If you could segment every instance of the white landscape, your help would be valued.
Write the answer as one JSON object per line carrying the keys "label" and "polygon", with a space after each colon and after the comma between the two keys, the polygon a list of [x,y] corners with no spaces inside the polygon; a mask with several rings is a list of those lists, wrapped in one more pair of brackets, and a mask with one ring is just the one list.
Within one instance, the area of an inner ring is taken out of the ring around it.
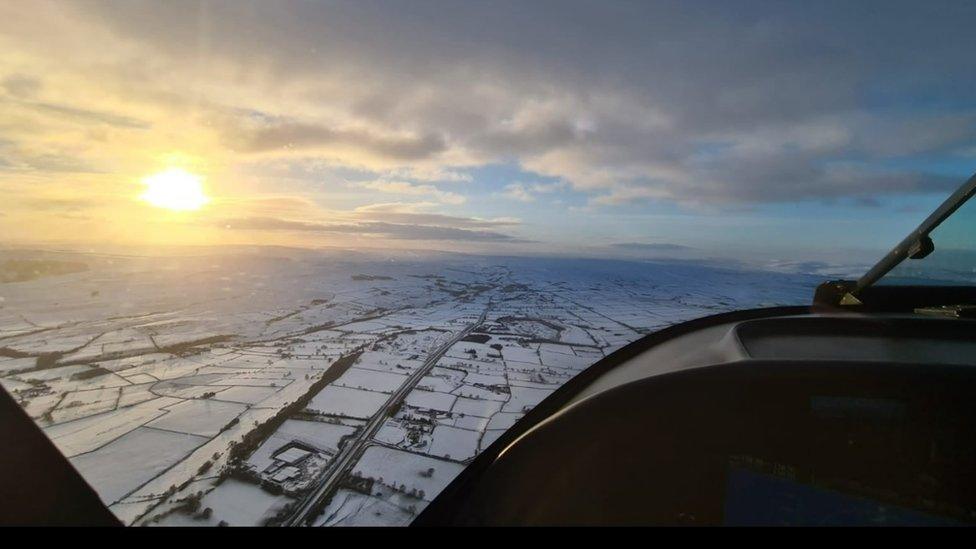
{"label": "white landscape", "polygon": [[84,262],[84,270],[0,284],[0,382],[76,467],[120,520],[128,525],[406,525],[478,455],[537,404],[579,372],[628,343],[671,324],[727,310],[808,302],[817,279],[809,276],[678,263],[486,257],[445,254],[373,254],[261,248],[169,257],[150,257],[6,251],[2,260]]}

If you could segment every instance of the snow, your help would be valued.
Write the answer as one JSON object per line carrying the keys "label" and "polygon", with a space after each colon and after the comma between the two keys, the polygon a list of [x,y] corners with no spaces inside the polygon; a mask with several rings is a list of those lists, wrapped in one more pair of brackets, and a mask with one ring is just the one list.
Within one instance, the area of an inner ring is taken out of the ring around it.
{"label": "snow", "polygon": [[293,465],[308,457],[311,453],[305,450],[302,450],[298,448],[290,448],[274,456],[276,460],[282,461],[289,464]]}
{"label": "snow", "polygon": [[503,403],[500,401],[459,397],[456,401],[452,413],[476,416],[485,418],[490,417],[501,409]]}
{"label": "snow", "polygon": [[213,398],[216,400],[249,404],[257,404],[278,392],[278,388],[268,387],[236,386],[220,390]]}
{"label": "snow", "polygon": [[180,401],[168,398],[155,398],[131,407],[96,415],[46,428],[45,432],[63,454],[69,457],[94,450],[122,436],[152,419],[166,414],[165,408]]}
{"label": "snow", "polygon": [[[0,333],[4,347],[32,352],[61,349],[91,364],[54,364],[34,371],[38,357],[0,358],[0,382],[41,426],[62,452],[85,465],[85,478],[111,498],[135,490],[111,508],[130,523],[151,507],[170,486],[187,485],[159,507],[164,509],[198,489],[211,490],[210,479],[227,465],[228,450],[254,428],[304,396],[342,354],[362,352],[355,364],[313,396],[305,411],[286,419],[248,458],[250,466],[264,471],[273,454],[295,443],[319,450],[294,470],[275,469],[293,487],[317,472],[390,398],[428,359],[431,353],[464,329],[473,334],[456,344],[410,390],[400,411],[384,421],[373,440],[398,446],[394,450],[373,446],[353,468],[403,476],[402,484],[424,481],[410,473],[417,463],[430,459],[458,470],[549,394],[588,366],[645,333],[698,316],[771,303],[806,303],[816,278],[674,264],[454,256],[389,255],[276,248],[176,258],[81,255],[94,266],[90,272],[19,283],[0,308]],[[425,502],[378,485],[371,496],[340,490],[320,522],[331,524],[406,524]],[[259,524],[286,501],[245,482],[228,481],[205,496],[203,504],[233,524]],[[200,340],[211,335],[225,336],[225,341],[205,343],[175,353],[160,352],[152,345]],[[175,513],[164,524],[217,524]],[[358,272],[392,279],[352,280]],[[197,473],[208,460],[213,465],[207,474]],[[429,500],[439,488],[431,485],[424,496]],[[484,312],[485,324],[472,326]]]}
{"label": "snow", "polygon": [[59,423],[114,409],[120,395],[120,388],[103,388],[66,393],[57,408],[53,410],[51,415],[54,423]]}
{"label": "snow", "polygon": [[374,438],[376,441],[394,445],[399,445],[405,441],[407,433],[406,429],[390,420],[386,420],[380,428]]}
{"label": "snow", "polygon": [[453,421],[453,426],[478,432],[481,432],[485,430],[490,422],[488,418],[486,418],[470,415],[472,416],[462,416],[456,417]]}
{"label": "snow", "polygon": [[507,380],[504,375],[475,373],[469,373],[465,378],[465,383],[473,385],[478,384],[491,386],[495,385],[502,386],[507,384]]}
{"label": "snow", "polygon": [[205,437],[170,432],[141,427],[131,431],[109,444],[95,451],[71,458],[72,464],[95,489],[105,503],[112,503],[187,455],[192,450],[207,441]]}
{"label": "snow", "polygon": [[451,462],[376,445],[367,448],[352,472],[364,478],[383,479],[383,485],[394,487],[404,485],[407,492],[415,490],[424,492],[423,500],[430,501],[454,479],[464,469],[461,465]]}
{"label": "snow", "polygon": [[352,367],[343,374],[339,379],[334,382],[334,385],[369,390],[391,394],[397,390],[404,382],[408,376],[403,374],[376,371],[363,369]]}
{"label": "snow", "polygon": [[417,389],[409,393],[405,399],[405,403],[410,406],[420,408],[444,411],[450,411],[457,397],[447,393],[432,392]]}
{"label": "snow", "polygon": [[502,410],[505,412],[524,412],[533,407],[550,394],[551,390],[514,386],[510,386],[511,394],[511,398],[503,405]]}
{"label": "snow", "polygon": [[438,425],[433,432],[433,442],[430,447],[428,453],[450,459],[463,460],[472,457],[476,454],[479,436],[478,432],[442,425]]}
{"label": "snow", "polygon": [[505,430],[486,430],[483,435],[481,440],[479,444],[479,451],[482,451],[487,448],[492,444],[503,434],[504,434]]}
{"label": "snow", "polygon": [[408,374],[414,370],[422,364],[421,358],[409,358],[414,354],[420,354],[419,350],[415,353],[396,353],[385,351],[372,350],[363,353],[355,365],[355,369],[385,372],[390,372],[398,374]]}
{"label": "snow", "polygon": [[214,382],[215,385],[228,385],[258,387],[280,387],[288,385],[292,381],[287,379],[277,377],[273,378],[268,378],[249,375],[244,375],[236,376],[219,380]]}
{"label": "snow", "polygon": [[210,518],[206,520],[193,518],[181,513],[172,514],[162,521],[161,525],[174,526],[214,526],[223,521],[232,526],[260,526],[267,519],[273,516],[284,506],[293,500],[285,496],[271,494],[252,484],[231,478],[225,480],[201,499],[200,509],[211,508],[213,512]]}
{"label": "snow", "polygon": [[221,429],[245,410],[246,406],[240,404],[208,400],[189,400],[167,407],[167,414],[146,424],[150,427],[211,437],[217,434]]}
{"label": "snow", "polygon": [[588,366],[592,363],[592,358],[588,357],[579,357],[573,351],[573,347],[547,344],[542,344],[539,350],[541,361],[544,365],[551,367],[567,368],[574,370],[580,370]]}
{"label": "snow", "polygon": [[315,526],[406,526],[413,520],[414,516],[392,504],[377,498],[341,488],[334,496],[320,518],[315,522]]}
{"label": "snow", "polygon": [[417,384],[417,388],[424,388],[430,391],[444,392],[448,393],[454,390],[461,384],[460,379],[463,379],[464,375],[454,376],[449,376],[438,373],[444,369],[434,368],[433,373],[423,377]]}
{"label": "snow", "polygon": [[226,387],[220,387],[210,386],[205,383],[219,379],[219,376],[211,376],[202,375],[183,378],[179,378],[175,380],[160,382],[153,385],[151,390],[155,394],[174,397],[182,399],[192,399],[199,398],[208,393],[216,393],[220,391],[226,390]]}
{"label": "snow", "polygon": [[[286,466],[283,467],[271,477],[272,480],[278,482],[282,482],[293,479],[297,477],[301,474],[301,471],[297,468],[293,466]],[[305,454],[308,455],[307,451]]]}
{"label": "snow", "polygon": [[348,388],[329,385],[313,397],[307,408],[317,413],[326,415],[345,416],[364,419],[371,417],[380,409],[389,397],[383,393]]}
{"label": "snow", "polygon": [[155,394],[151,392],[152,383],[141,384],[125,386],[120,388],[121,393],[118,400],[118,407],[120,408],[144,402],[156,398]]}
{"label": "snow", "polygon": [[507,430],[524,415],[521,413],[517,413],[504,412],[493,415],[488,423],[487,428],[494,430]]}
{"label": "snow", "polygon": [[463,385],[453,392],[453,393],[459,396],[474,399],[478,399],[504,401],[508,399],[508,395],[501,392],[492,391],[484,388],[468,385]]}
{"label": "snow", "polygon": [[560,334],[559,341],[563,343],[574,345],[590,345],[595,344],[594,339],[582,328],[578,326],[570,324],[566,324],[565,329]]}
{"label": "snow", "polygon": [[338,425],[322,422],[289,419],[285,421],[276,432],[276,436],[289,437],[299,441],[333,453],[337,451],[342,437],[351,435],[356,429],[345,425]]}
{"label": "snow", "polygon": [[534,348],[529,348],[518,346],[505,346],[502,350],[502,354],[506,363],[514,362],[531,364],[539,366],[540,362],[538,351]]}
{"label": "snow", "polygon": [[271,435],[248,457],[247,462],[255,471],[262,472],[266,470],[274,463],[274,459],[282,459],[276,453],[283,448],[295,442],[316,448],[328,454],[334,454],[338,451],[342,437],[352,435],[355,431],[355,427],[319,422],[288,419]]}
{"label": "snow", "polygon": [[27,358],[20,358],[0,359],[0,375],[9,375],[14,374],[21,370],[32,368],[36,365],[37,359],[33,357],[29,357]]}
{"label": "snow", "polygon": [[152,383],[158,381],[156,378],[148,374],[136,374],[129,376],[122,376],[131,383],[137,384],[146,383]]}

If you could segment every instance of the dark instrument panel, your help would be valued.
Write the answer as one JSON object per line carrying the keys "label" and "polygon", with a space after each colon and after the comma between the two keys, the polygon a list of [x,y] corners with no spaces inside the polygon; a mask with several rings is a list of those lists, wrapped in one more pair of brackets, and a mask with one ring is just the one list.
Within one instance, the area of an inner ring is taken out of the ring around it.
{"label": "dark instrument panel", "polygon": [[791,316],[720,323],[665,339],[563,394],[563,402],[523,425],[512,437],[491,448],[417,519],[415,524],[532,525],[726,524],[733,525],[955,525],[976,522],[976,379],[973,322],[911,317]]}

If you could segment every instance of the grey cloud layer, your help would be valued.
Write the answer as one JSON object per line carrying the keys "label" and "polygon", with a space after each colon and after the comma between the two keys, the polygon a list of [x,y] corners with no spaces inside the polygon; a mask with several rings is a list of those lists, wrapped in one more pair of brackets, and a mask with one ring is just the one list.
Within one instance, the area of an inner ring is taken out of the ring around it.
{"label": "grey cloud layer", "polygon": [[257,62],[283,87],[299,87],[308,106],[327,106],[373,129],[345,130],[315,122],[286,122],[229,137],[232,146],[254,151],[342,144],[409,165],[453,152],[473,163],[515,161],[528,171],[561,178],[609,203],[645,198],[721,203],[854,197],[866,201],[885,193],[939,191],[951,183],[920,168],[898,168],[917,156],[947,158],[971,153],[976,142],[976,41],[976,2],[718,2],[413,2],[401,4],[365,2],[132,2],[98,4],[100,18],[123,35],[148,44],[177,63],[211,57],[246,68]]}
{"label": "grey cloud layer", "polygon": [[618,243],[612,244],[612,247],[628,250],[637,251],[649,251],[653,252],[664,251],[676,251],[693,249],[686,246],[669,243],[645,243],[628,242],[624,243]]}
{"label": "grey cloud layer", "polygon": [[[383,212],[377,215],[390,222],[400,224],[413,224],[473,229],[495,228],[518,225],[518,221],[508,220],[489,220],[461,217],[434,213],[412,212]],[[366,217],[370,213],[361,211],[359,215]]]}
{"label": "grey cloud layer", "polygon": [[279,151],[283,149],[302,150],[325,146],[347,146],[390,159],[406,161],[430,158],[446,148],[444,141],[435,135],[393,137],[376,135],[360,130],[344,130],[318,125],[289,122],[283,122],[252,128],[237,127],[229,129],[227,139],[238,148],[250,152]]}
{"label": "grey cloud layer", "polygon": [[235,230],[288,231],[313,233],[371,235],[392,239],[415,240],[449,240],[454,241],[523,243],[527,241],[508,235],[492,231],[465,229],[455,227],[382,222],[378,221],[365,221],[357,223],[316,223],[264,217],[251,217],[218,221],[215,225]]}

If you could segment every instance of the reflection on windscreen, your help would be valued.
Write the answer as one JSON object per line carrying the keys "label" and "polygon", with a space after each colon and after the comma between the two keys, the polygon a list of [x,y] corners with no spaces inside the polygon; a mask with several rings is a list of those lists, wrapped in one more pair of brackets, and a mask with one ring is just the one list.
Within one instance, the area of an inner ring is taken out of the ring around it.
{"label": "reflection on windscreen", "polygon": [[926,257],[918,260],[906,259],[881,279],[878,284],[957,284],[970,285],[976,283],[976,201],[970,199],[932,232],[930,236],[935,246],[935,251]]}
{"label": "reflection on windscreen", "polygon": [[150,257],[43,252],[2,252],[5,281],[0,287],[0,380],[126,524],[199,525],[313,524],[318,525],[407,524],[478,454],[556,388],[599,359],[647,333],[673,323],[721,311],[762,305],[806,303],[816,277],[728,270],[682,264],[498,258],[404,254],[376,255],[267,249],[176,257]]}

